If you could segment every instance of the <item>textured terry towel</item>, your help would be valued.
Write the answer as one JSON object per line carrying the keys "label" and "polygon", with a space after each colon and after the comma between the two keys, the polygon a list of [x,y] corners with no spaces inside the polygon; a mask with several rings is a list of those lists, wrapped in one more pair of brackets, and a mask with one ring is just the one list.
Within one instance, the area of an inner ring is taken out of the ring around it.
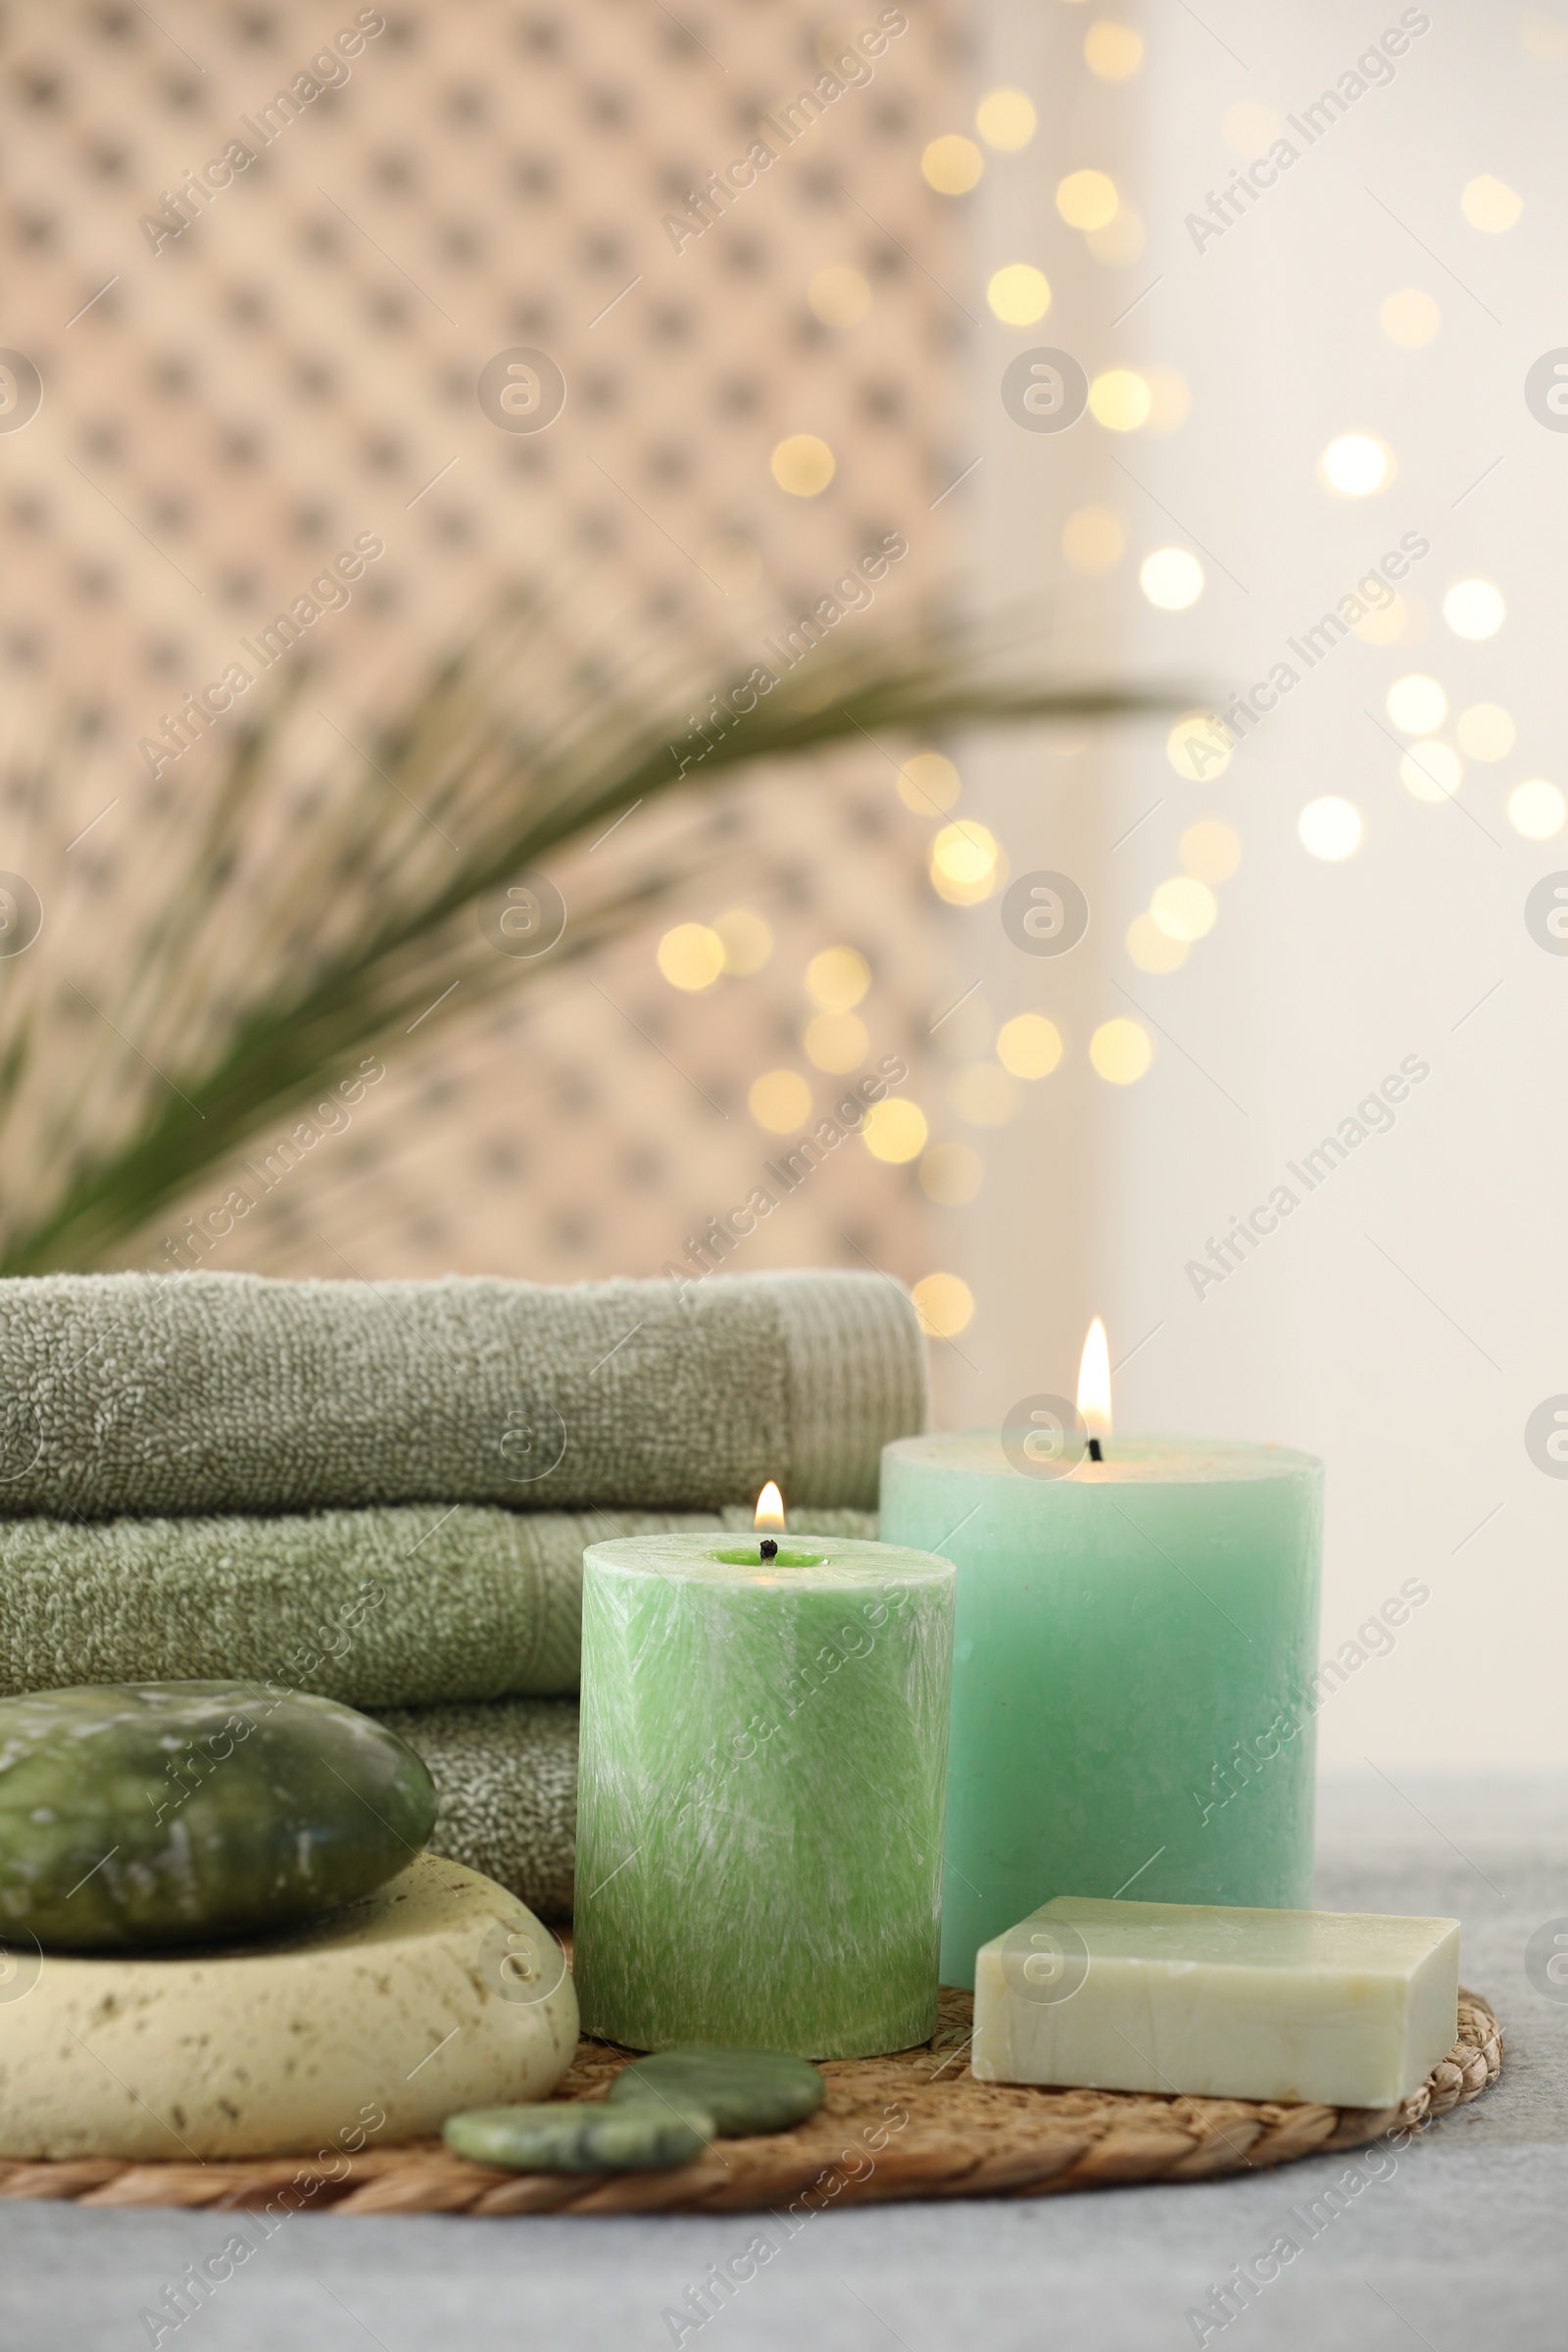
{"label": "textured terry towel", "polygon": [[[612,1537],[686,1529],[747,1531],[753,1522],[750,1504],[717,1513],[516,1513],[492,1507],[420,1505],[274,1517],[0,1521],[0,1696],[80,1684],[182,1678],[272,1680],[368,1708],[577,1690],[583,1547]],[[874,1513],[791,1508],[792,1524],[827,1535],[875,1536]]]}
{"label": "textured terry towel", "polygon": [[393,1283],[280,1282],[248,1275],[56,1275],[0,1281],[0,1514],[54,1517],[285,1511],[405,1502],[498,1503],[516,1509],[712,1509],[756,1493],[768,1477],[823,1504],[875,1507],[881,1446],[925,1425],[924,1351],[912,1301],[894,1282],[875,1274],[824,1271],[546,1287],[493,1278]]}
{"label": "textured terry towel", "polygon": [[578,1706],[574,1700],[520,1698],[489,1704],[378,1711],[378,1719],[400,1734],[426,1760],[441,1800],[429,1850],[479,1872],[518,1894],[542,1919],[566,1920],[571,1915],[576,1818]]}

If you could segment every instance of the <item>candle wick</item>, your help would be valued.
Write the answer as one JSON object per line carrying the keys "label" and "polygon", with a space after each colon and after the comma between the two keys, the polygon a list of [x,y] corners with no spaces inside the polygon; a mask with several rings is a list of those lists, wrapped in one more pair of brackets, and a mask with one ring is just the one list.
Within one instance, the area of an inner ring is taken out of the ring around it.
{"label": "candle wick", "polygon": [[760,1559],[765,1562],[773,1560],[777,1556],[778,1548],[777,1542],[771,1538],[763,1538],[760,1544]]}
{"label": "candle wick", "polygon": [[1088,1453],[1091,1461],[1099,1463],[1103,1459],[1101,1441],[1097,1436],[1091,1435],[1088,1442]]}

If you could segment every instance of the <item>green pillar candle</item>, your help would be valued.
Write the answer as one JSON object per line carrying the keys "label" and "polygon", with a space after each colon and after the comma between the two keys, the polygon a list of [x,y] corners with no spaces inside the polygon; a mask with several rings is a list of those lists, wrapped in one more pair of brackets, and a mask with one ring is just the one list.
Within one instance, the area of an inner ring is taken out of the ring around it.
{"label": "green pillar candle", "polygon": [[880,1526],[887,1539],[944,1552],[958,1568],[944,1898],[943,1982],[972,1986],[976,1949],[1056,1896],[1134,1897],[1154,1902],[1305,1908],[1311,1896],[1316,1644],[1321,1529],[1321,1463],[1279,1447],[1158,1439],[1104,1439],[1104,1457],[1052,1476],[1017,1467],[998,1434],[966,1433],[905,1439],[884,1448]]}
{"label": "green pillar candle", "polygon": [[956,1573],[950,1561],[874,1543],[790,1535],[763,1560],[760,1542],[693,1534],[620,1539],[587,1548],[584,1571],[574,1969],[585,2032],[643,2051],[682,2044],[769,2047],[816,2060],[887,2053],[929,2039],[937,2019],[943,1820]]}

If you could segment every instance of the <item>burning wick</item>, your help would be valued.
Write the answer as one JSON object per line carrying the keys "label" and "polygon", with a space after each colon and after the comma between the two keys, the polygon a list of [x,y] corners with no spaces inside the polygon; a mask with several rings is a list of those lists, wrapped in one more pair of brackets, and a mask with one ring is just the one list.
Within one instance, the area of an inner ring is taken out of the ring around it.
{"label": "burning wick", "polygon": [[763,1534],[763,1530],[775,1530],[781,1534],[785,1528],[785,1517],[781,1494],[776,1482],[770,1481],[764,1485],[758,1500],[754,1517],[754,1527],[761,1538],[760,1544],[760,1558],[764,1563],[776,1559],[779,1547],[774,1534]]}
{"label": "burning wick", "polygon": [[1077,1395],[1078,1411],[1088,1430],[1088,1459],[1097,1464],[1103,1461],[1102,1442],[1110,1436],[1110,1376],[1106,1334],[1102,1320],[1096,1316],[1087,1335],[1081,1358]]}

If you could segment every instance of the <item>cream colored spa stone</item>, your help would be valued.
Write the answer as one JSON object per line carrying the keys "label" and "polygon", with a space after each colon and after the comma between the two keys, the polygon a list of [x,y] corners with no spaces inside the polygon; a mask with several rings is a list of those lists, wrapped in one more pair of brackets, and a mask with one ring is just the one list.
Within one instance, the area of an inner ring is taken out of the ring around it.
{"label": "cream colored spa stone", "polygon": [[1456,2038],[1459,1923],[1449,1919],[1180,1905],[1059,1896],[978,1952],[971,2064],[978,2080],[1380,2108],[1395,2106],[1417,2089]]}
{"label": "cream colored spa stone", "polygon": [[146,1957],[82,1957],[10,1949],[10,1977],[0,1984],[0,2157],[208,2158],[378,2148],[436,2132],[452,2112],[547,2097],[572,2059],[578,2035],[577,1998],[559,1944],[515,1896],[463,1866],[422,1855],[376,1893],[276,1943]]}

